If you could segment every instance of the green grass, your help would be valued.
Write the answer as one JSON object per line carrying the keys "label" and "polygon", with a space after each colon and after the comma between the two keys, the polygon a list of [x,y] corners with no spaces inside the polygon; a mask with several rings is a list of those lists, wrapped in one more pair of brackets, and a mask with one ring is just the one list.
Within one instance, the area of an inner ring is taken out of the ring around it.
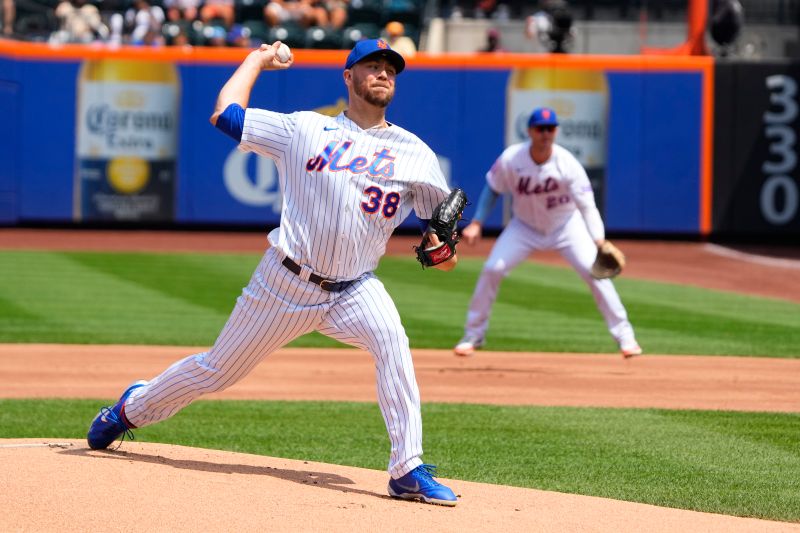
{"label": "green grass", "polygon": [[[442,477],[613,498],[677,508],[786,521],[800,521],[800,415],[795,414],[544,407],[426,404],[424,408],[426,461],[439,465]],[[368,403],[229,401],[199,401],[164,423],[136,430],[137,440],[169,443],[347,465],[385,470],[389,443],[377,405]],[[84,438],[87,426],[102,401],[82,400],[0,400],[0,436],[19,438]]]}
{"label": "green grass", "polygon": [[[0,342],[117,343],[195,345],[211,345],[261,256],[253,254],[177,254],[1,251],[0,264]],[[786,357],[800,357],[800,304],[669,284],[622,278],[615,281],[643,347],[650,353],[730,355]],[[487,349],[502,350],[609,353],[617,350],[587,288],[571,269],[524,263],[502,284],[487,338]],[[395,300],[414,348],[450,348],[460,338],[468,303],[483,261],[462,257],[456,270],[447,274],[431,269],[422,271],[412,258],[384,257],[377,273]],[[336,342],[315,333],[294,341],[293,346],[340,346]]]}
{"label": "green grass", "polygon": [[[424,404],[426,461],[438,464],[444,477],[614,498],[686,509],[800,522],[800,415],[760,413]],[[1,251],[0,256],[0,342],[117,343],[211,345],[261,256],[252,254],[176,254]],[[166,422],[136,431],[139,440],[237,451],[385,470],[389,444],[378,408],[372,403],[199,401]],[[786,357],[800,357],[800,304],[622,277],[615,281],[642,344],[648,353],[703,354]],[[586,287],[570,269],[525,263],[503,283],[492,319],[487,348],[498,350],[601,352],[617,351]],[[467,306],[483,261],[462,257],[455,272],[422,271],[412,258],[385,257],[377,273],[395,300],[414,348],[450,348],[460,337]],[[0,438],[84,438],[88,423],[105,400],[0,400]],[[293,346],[341,346],[315,333],[294,341]]]}

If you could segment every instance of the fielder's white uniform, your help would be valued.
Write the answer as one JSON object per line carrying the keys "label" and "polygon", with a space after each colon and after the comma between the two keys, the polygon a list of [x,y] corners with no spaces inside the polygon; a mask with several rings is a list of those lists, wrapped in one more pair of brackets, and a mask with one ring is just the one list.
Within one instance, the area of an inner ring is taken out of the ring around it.
{"label": "fielder's white uniform", "polygon": [[[419,395],[408,340],[394,304],[381,282],[372,274],[394,229],[414,210],[420,218],[430,218],[434,207],[448,196],[449,190],[433,151],[414,135],[396,125],[363,130],[343,114],[331,118],[310,111],[287,114],[247,108],[240,147],[275,160],[283,196],[281,225],[269,234],[270,246],[236,303],[232,313],[211,350],[180,360],[145,386],[135,390],[125,404],[126,419],[139,428],[168,418],[202,395],[223,390],[245,377],[267,355],[298,337],[315,330],[340,341],[369,351],[375,359],[378,399],[391,442],[389,474],[396,479],[422,464],[422,432]],[[311,273],[335,281],[356,280],[341,292],[329,292],[308,280]],[[287,257],[303,268],[298,276],[281,263]]]}
{"label": "fielder's white uniform", "polygon": [[483,339],[488,326],[491,308],[495,300],[501,280],[533,252],[539,250],[558,250],[589,286],[610,333],[621,347],[636,343],[633,330],[624,307],[611,280],[595,280],[589,272],[598,250],[594,240],[604,238],[604,227],[595,203],[594,194],[585,170],[573,155],[563,147],[554,143],[551,157],[541,165],[534,162],[530,154],[531,140],[507,147],[486,174],[487,183],[494,192],[512,194],[512,219],[498,238],[484,266],[470,303],[465,329],[465,338]]}

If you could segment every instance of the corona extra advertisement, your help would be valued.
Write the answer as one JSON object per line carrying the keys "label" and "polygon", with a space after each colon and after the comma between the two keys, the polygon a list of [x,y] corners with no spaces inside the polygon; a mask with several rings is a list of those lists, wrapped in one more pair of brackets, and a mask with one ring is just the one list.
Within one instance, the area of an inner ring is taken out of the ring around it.
{"label": "corona extra advertisement", "polygon": [[77,132],[74,219],[88,221],[170,221],[174,219],[175,205],[177,132],[178,128],[178,77],[173,63],[121,60],[84,61],[78,79]]}

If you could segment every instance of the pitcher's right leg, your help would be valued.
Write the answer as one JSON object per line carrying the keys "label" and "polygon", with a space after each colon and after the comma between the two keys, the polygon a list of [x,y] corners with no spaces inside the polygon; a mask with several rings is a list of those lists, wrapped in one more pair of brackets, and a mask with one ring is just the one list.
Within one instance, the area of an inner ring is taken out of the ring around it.
{"label": "pitcher's right leg", "polygon": [[226,389],[243,378],[267,355],[299,336],[316,329],[330,299],[330,294],[301,279],[281,265],[274,250],[270,247],[239,298],[227,322],[210,351],[189,356],[176,362],[158,376],[130,391],[127,398],[122,399],[118,410],[124,415],[120,419],[126,429],[147,426],[169,418],[201,396]]}
{"label": "pitcher's right leg", "polygon": [[532,229],[513,218],[510,223],[498,238],[483,268],[473,293],[467,314],[463,337],[454,348],[455,355],[466,356],[471,355],[475,350],[483,345],[490,318],[491,311],[498,294],[500,284],[505,277],[536,248],[536,238]]}

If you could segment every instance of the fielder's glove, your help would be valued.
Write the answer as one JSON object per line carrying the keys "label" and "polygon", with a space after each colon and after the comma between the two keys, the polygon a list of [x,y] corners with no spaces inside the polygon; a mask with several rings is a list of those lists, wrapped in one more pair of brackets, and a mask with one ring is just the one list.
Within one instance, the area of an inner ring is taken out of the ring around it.
{"label": "fielder's glove", "polygon": [[612,278],[618,275],[625,268],[626,260],[624,254],[613,244],[607,240],[598,249],[597,256],[591,268],[591,275],[596,279],[603,279]]}
{"label": "fielder's glove", "polygon": [[[456,254],[456,245],[459,241],[457,229],[457,224],[467,203],[466,193],[461,189],[457,188],[452,191],[448,197],[435,208],[420,245],[414,247],[418,261],[422,264],[423,268],[437,265],[448,260]],[[439,245],[430,246],[430,234],[438,235]]]}

